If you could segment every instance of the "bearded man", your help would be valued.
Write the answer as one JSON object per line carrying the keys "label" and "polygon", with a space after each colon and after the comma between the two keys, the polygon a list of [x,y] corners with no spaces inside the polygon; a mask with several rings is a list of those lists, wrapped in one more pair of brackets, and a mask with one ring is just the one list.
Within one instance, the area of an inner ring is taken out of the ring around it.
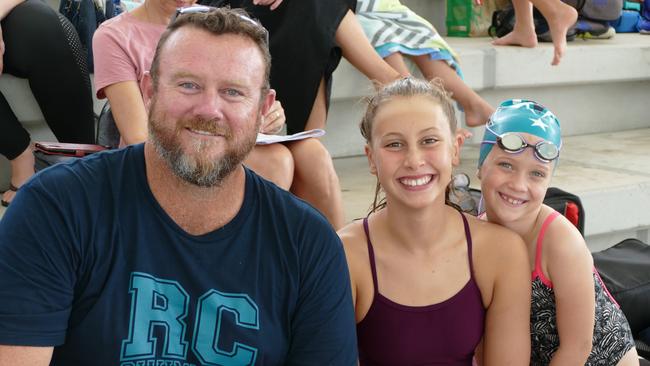
{"label": "bearded man", "polygon": [[348,272],[340,241],[324,217],[308,205],[266,181],[241,164],[254,145],[260,121],[275,100],[274,91],[269,88],[270,60],[266,30],[239,11],[224,9],[183,8],[160,40],[150,74],[145,79],[145,99],[149,112],[149,141],[120,150],[102,153],[47,169],[25,184],[0,223],[0,365],[257,365],[356,365],[356,335]]}

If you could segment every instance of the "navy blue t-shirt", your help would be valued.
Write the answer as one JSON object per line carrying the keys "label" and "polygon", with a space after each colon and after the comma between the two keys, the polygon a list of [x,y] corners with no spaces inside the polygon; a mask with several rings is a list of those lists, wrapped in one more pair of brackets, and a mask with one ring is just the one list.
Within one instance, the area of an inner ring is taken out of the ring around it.
{"label": "navy blue t-shirt", "polygon": [[54,346],[53,365],[119,365],[123,366],[176,365],[356,365],[356,344],[355,323],[346,261],[339,239],[322,215],[305,203],[246,169],[244,205],[230,223],[208,234],[195,236],[184,231],[165,213],[153,196],[146,179],[143,145],[100,154],[45,170],[24,185],[0,223],[0,344],[17,345]]}

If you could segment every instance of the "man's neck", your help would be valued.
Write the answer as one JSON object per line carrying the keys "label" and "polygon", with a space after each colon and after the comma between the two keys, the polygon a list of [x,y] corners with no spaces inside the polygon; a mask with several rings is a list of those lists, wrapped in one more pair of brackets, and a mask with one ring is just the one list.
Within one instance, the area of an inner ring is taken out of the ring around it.
{"label": "man's neck", "polygon": [[245,172],[243,166],[239,167],[223,180],[218,187],[200,187],[187,182],[176,175],[159,155],[151,143],[145,143],[144,150],[147,181],[156,200],[173,221],[187,232],[193,235],[202,235],[222,227],[233,219],[239,211],[243,203],[245,187]]}

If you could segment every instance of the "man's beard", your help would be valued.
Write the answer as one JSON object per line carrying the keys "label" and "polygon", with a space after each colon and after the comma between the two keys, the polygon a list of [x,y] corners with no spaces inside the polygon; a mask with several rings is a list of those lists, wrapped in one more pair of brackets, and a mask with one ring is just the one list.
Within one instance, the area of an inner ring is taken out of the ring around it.
{"label": "man's beard", "polygon": [[[258,111],[255,128],[248,136],[243,136],[239,143],[235,143],[232,132],[228,126],[216,121],[197,118],[179,120],[174,124],[173,131],[162,128],[160,124],[169,124],[164,114],[156,115],[155,100],[151,109],[151,116],[148,123],[149,139],[157,152],[166,162],[172,171],[179,177],[189,183],[202,187],[216,187],[243,162],[256,143],[257,131],[261,122],[261,115]],[[215,143],[212,141],[198,140],[188,147],[193,150],[194,155],[184,152],[179,140],[180,133],[187,127],[194,129],[223,135],[226,143],[230,143],[231,147],[227,145],[222,157],[213,159],[204,158],[204,153]]]}

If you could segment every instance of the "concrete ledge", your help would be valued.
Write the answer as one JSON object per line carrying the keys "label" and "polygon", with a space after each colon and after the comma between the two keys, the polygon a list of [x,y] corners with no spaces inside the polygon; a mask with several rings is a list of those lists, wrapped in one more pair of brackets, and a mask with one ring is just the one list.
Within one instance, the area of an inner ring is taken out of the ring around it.
{"label": "concrete ledge", "polygon": [[[467,84],[475,90],[533,87],[601,82],[610,82],[650,80],[650,36],[637,34],[619,34],[608,40],[576,40],[569,43],[566,55],[559,66],[550,66],[553,53],[552,43],[542,43],[534,49],[506,46],[492,46],[489,38],[447,38],[448,43],[459,54],[461,66]],[[372,86],[365,77],[344,59],[334,74],[333,100],[366,96],[372,90]]]}

